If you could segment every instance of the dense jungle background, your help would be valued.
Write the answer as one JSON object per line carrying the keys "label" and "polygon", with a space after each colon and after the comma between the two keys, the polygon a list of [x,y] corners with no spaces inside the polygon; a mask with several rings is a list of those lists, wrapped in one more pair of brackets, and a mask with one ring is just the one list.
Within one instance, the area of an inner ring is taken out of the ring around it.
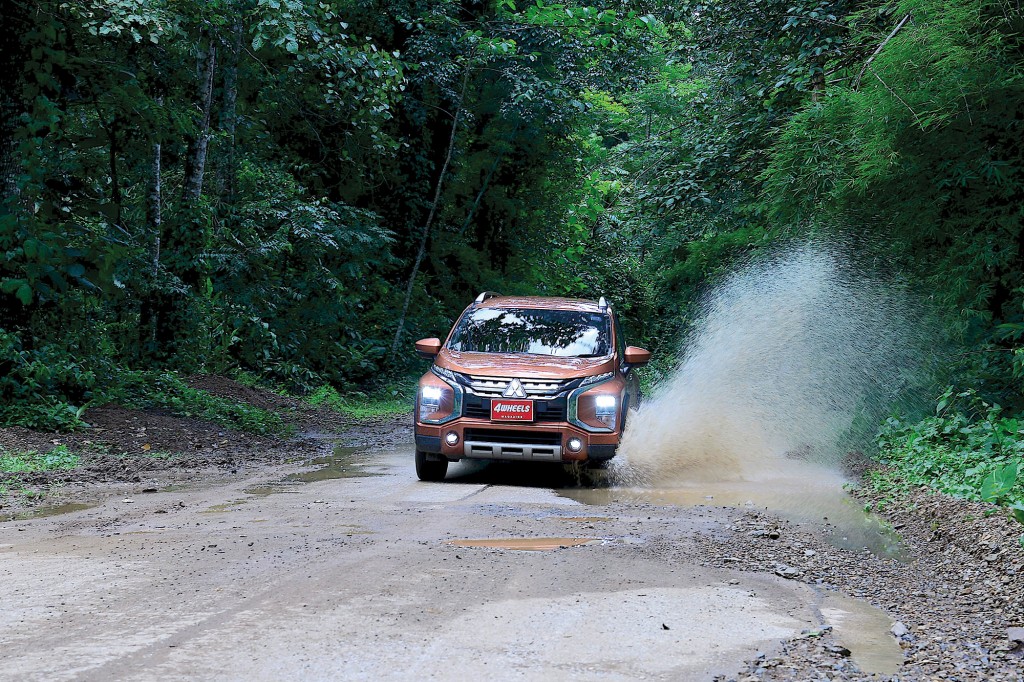
{"label": "dense jungle background", "polygon": [[1024,12],[1018,0],[737,0],[547,3],[536,0],[388,2],[336,0],[7,0],[0,11],[0,422],[42,428],[75,429],[93,404],[174,404],[188,373],[228,374],[303,395],[389,394],[398,398],[417,365],[409,349],[415,338],[441,334],[478,291],[610,298],[622,314],[633,344],[650,346],[670,367],[705,287],[750,255],[817,235],[841,241],[882,268],[898,271],[944,315],[953,343],[940,419],[959,400],[965,420],[998,422],[1020,451],[1015,423],[1004,424],[1024,403]]}

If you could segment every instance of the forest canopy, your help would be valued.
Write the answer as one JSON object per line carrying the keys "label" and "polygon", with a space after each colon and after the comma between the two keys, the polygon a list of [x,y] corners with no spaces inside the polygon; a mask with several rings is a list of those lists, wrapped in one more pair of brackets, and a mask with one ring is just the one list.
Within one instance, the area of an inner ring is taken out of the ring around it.
{"label": "forest canopy", "polygon": [[137,371],[245,372],[301,393],[327,384],[341,390],[370,386],[412,370],[411,340],[442,333],[478,291],[610,298],[624,317],[632,341],[674,352],[703,289],[738,261],[792,239],[827,234],[880,250],[949,314],[953,334],[965,347],[956,375],[1012,408],[1021,406],[1024,371],[1024,10],[1013,0],[736,0],[549,3],[540,0],[379,2],[337,0],[8,0],[0,13],[0,423],[74,427],[83,407],[105,399]]}

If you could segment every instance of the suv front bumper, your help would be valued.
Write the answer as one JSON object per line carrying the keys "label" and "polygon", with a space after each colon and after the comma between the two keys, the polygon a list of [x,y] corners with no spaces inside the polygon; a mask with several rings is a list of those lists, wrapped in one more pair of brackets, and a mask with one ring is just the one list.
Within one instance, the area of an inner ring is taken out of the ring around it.
{"label": "suv front bumper", "polygon": [[[453,462],[464,458],[521,461],[574,462],[589,460],[604,461],[614,457],[619,441],[619,433],[590,433],[566,422],[546,422],[538,424],[501,424],[488,420],[462,417],[442,426],[415,423],[416,448],[421,451],[442,456]],[[574,453],[567,445],[573,438],[581,440],[582,448]],[[449,444],[446,439],[451,432],[459,438],[455,444]]]}

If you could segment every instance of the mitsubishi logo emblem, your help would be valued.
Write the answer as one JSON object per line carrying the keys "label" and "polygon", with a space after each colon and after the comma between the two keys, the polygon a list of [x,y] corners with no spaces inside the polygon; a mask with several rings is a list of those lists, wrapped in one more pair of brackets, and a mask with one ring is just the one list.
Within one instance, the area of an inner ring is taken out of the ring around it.
{"label": "mitsubishi logo emblem", "polygon": [[503,397],[524,399],[527,397],[524,389],[519,379],[517,378],[513,378],[506,389],[503,393]]}

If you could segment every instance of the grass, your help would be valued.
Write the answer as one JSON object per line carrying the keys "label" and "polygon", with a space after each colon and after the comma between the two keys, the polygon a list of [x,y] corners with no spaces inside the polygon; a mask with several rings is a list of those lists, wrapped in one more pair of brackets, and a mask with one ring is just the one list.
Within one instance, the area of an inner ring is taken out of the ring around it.
{"label": "grass", "polygon": [[393,388],[377,394],[368,395],[360,392],[349,394],[343,396],[330,386],[323,386],[306,398],[306,402],[315,407],[325,407],[358,420],[366,420],[400,416],[411,412],[413,401],[412,395],[414,388]]}
{"label": "grass", "polygon": [[134,372],[126,372],[118,391],[111,397],[117,402],[127,407],[138,409],[153,408],[164,408],[177,416],[199,418],[231,429],[263,435],[288,435],[294,430],[276,413],[247,404],[215,396],[203,390],[191,387],[175,374],[168,372]]}
{"label": "grass", "polygon": [[59,445],[44,454],[37,451],[30,451],[22,453],[16,453],[6,450],[0,450],[0,471],[7,473],[30,473],[72,469],[79,465],[80,459],[77,455],[71,453],[65,445]]}

